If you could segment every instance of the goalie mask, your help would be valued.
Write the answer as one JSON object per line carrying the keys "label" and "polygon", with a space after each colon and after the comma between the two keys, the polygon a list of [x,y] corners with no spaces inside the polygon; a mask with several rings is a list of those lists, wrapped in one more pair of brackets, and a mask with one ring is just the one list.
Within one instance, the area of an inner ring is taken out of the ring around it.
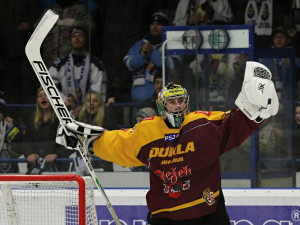
{"label": "goalie mask", "polygon": [[180,127],[183,122],[184,118],[185,115],[189,113],[189,97],[185,88],[184,88],[180,85],[170,83],[162,89],[162,91],[158,94],[157,103],[157,107],[159,115],[163,117],[165,120],[169,121],[172,126],[178,128]]}

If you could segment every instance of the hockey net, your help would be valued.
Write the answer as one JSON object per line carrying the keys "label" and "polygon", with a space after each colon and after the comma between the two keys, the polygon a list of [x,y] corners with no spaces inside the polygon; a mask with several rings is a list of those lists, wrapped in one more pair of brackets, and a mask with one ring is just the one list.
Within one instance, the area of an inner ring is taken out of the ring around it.
{"label": "hockey net", "polygon": [[93,180],[89,177],[81,177],[77,175],[0,175],[0,225],[86,225],[94,225],[98,224],[94,200],[94,185]]}

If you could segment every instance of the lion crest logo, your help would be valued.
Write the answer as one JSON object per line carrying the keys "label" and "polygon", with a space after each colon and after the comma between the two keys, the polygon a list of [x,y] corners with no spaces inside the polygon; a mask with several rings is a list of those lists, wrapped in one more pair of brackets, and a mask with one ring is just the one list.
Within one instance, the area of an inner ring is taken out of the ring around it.
{"label": "lion crest logo", "polygon": [[213,194],[214,194],[213,191],[212,192],[210,188],[206,188],[205,192],[204,190],[203,192],[203,196],[202,196],[203,198],[209,206],[213,205],[215,202],[215,200]]}

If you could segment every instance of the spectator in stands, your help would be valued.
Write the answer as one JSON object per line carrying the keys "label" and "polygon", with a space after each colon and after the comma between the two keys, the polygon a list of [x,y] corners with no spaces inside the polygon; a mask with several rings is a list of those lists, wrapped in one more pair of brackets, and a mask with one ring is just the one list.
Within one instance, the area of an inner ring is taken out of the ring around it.
{"label": "spectator in stands", "polygon": [[91,91],[90,93],[86,93],[84,103],[79,114],[78,119],[79,121],[92,124],[94,125],[101,126],[108,130],[112,130],[117,128],[117,125],[115,120],[114,109],[115,98],[113,97],[109,98],[106,103],[105,103],[103,99],[99,93],[95,91]]}
{"label": "spectator in stands", "polygon": [[[2,86],[8,102],[12,104],[32,104],[35,100],[35,91],[38,86],[38,81],[25,55],[25,46],[33,31],[34,25],[38,19],[42,11],[41,0],[26,0],[18,1],[2,0],[0,3],[0,21],[1,53],[3,61],[3,65],[4,77],[3,82],[0,86]],[[7,113],[14,118],[14,122],[17,124],[23,123],[27,118],[32,112],[31,108],[13,109],[8,108]]]}
{"label": "spectator in stands", "polygon": [[168,25],[168,19],[167,15],[163,12],[157,12],[152,15],[152,21],[150,27],[150,33],[146,35],[143,39],[137,42],[130,48],[123,61],[128,69],[129,71],[133,72],[133,81],[131,89],[131,97],[132,101],[137,102],[141,102],[151,97],[153,93],[154,89],[154,85],[153,81],[155,73],[162,67],[162,56],[161,52],[162,38],[162,27]]}
{"label": "spectator in stands", "polygon": [[275,29],[274,29],[272,33],[272,47],[277,48],[284,48],[288,47],[290,42],[289,43],[289,38],[290,38],[288,34],[286,29],[283,27],[279,27]]}
{"label": "spectator in stands", "polygon": [[28,169],[27,174],[39,174],[45,171],[68,171],[69,163],[55,162],[56,158],[61,157],[65,158],[69,156],[74,151],[69,151],[63,148],[55,143],[56,131],[59,122],[48,99],[44,90],[40,87],[37,91],[37,95],[35,113],[33,116],[30,124],[27,124],[26,132],[24,138],[24,147],[23,151],[26,158],[28,162]]}
{"label": "spectator in stands", "polygon": [[56,59],[64,56],[68,54],[72,50],[72,46],[70,42],[70,32],[74,26],[87,27],[93,31],[94,25],[93,18],[89,19],[88,8],[79,0],[54,0],[51,6],[49,7],[49,3],[43,3],[47,6],[58,14],[59,18],[57,22],[46,37],[42,45],[42,56],[45,63],[48,68],[54,63]]}
{"label": "spectator in stands", "polygon": [[[101,126],[108,130],[112,130],[117,129],[116,118],[114,111],[114,107],[113,105],[115,101],[113,97],[108,99],[107,103],[105,104],[102,98],[98,92],[93,91],[90,93],[86,93],[83,106],[81,110],[77,119],[82,122],[92,124],[97,126]],[[75,162],[75,167],[77,174],[81,175],[85,175],[89,174],[84,162],[83,162],[81,157],[78,153]],[[104,171],[113,171],[113,164],[110,162],[104,161],[93,161],[92,164],[94,168],[100,168]]]}
{"label": "spectator in stands", "polygon": [[[287,83],[288,85],[290,78],[291,80],[291,63],[290,58],[283,58],[276,57],[272,58],[264,58],[260,59],[260,63],[261,62],[267,66],[271,71],[273,75],[272,78],[274,82],[277,92],[279,99],[290,99],[293,97],[288,95],[289,92],[287,88]],[[279,27],[275,29],[274,29],[272,33],[272,43],[271,48],[281,49],[288,48],[289,38],[287,31],[284,27]],[[296,65],[295,66],[296,69],[300,69],[300,61],[296,56],[295,61]]]}
{"label": "spectator in stands", "polygon": [[138,123],[142,121],[143,119],[154,116],[157,116],[158,114],[157,110],[153,109],[155,108],[149,107],[143,107],[145,108],[141,108],[136,114],[135,121],[135,123]]}
{"label": "spectator in stands", "polygon": [[230,5],[227,0],[209,0],[211,1],[205,0],[200,1],[194,0],[180,0],[177,6],[175,17],[173,21],[173,25],[177,26],[194,25],[208,24],[212,21],[221,21],[225,23],[229,23],[233,17]]}
{"label": "spectator in stands", "polygon": [[[6,102],[3,98],[4,96],[3,92],[0,92],[0,159],[8,159],[17,158],[21,155],[21,151],[20,146],[18,146],[22,138],[22,134],[17,126],[15,126],[13,122],[13,118],[6,116]],[[8,162],[3,162],[1,163],[0,164],[0,173],[18,173],[19,171],[18,163]]]}
{"label": "spectator in stands", "polygon": [[50,67],[49,72],[61,93],[62,96],[66,103],[67,107],[69,106],[71,108],[74,118],[78,115],[84,99],[85,93],[91,90],[95,91],[100,93],[102,98],[105,99],[106,97],[106,74],[102,65],[102,63],[98,58],[94,56],[90,57],[87,47],[88,38],[87,33],[85,29],[81,27],[73,27],[71,31],[71,42],[73,50],[67,55],[57,59],[53,66]]}

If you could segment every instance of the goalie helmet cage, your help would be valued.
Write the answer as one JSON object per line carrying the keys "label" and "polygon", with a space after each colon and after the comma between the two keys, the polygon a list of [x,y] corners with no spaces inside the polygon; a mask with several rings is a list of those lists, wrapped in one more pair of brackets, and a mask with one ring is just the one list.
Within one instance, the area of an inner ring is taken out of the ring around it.
{"label": "goalie helmet cage", "polygon": [[83,177],[76,175],[0,175],[0,225],[73,225],[94,225],[98,224],[94,200],[94,183],[91,177]]}

